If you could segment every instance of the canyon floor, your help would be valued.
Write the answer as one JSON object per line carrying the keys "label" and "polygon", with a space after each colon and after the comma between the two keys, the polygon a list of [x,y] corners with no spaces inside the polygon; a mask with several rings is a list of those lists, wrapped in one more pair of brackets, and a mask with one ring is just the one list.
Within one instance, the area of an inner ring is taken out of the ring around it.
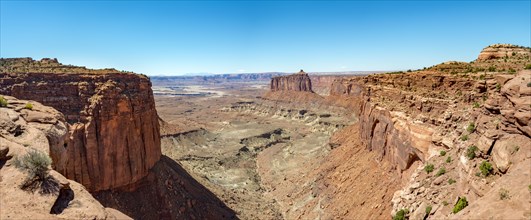
{"label": "canyon floor", "polygon": [[323,174],[318,171],[331,151],[337,145],[330,142],[335,132],[353,125],[356,121],[356,117],[335,109],[279,103],[259,98],[267,91],[264,87],[266,82],[253,84],[223,84],[213,87],[192,85],[196,90],[209,91],[203,94],[189,95],[177,92],[189,89],[180,85],[176,93],[171,85],[162,86],[161,90],[170,92],[163,94],[155,92],[156,107],[161,119],[162,153],[183,166],[192,176],[215,194],[228,206],[236,212],[237,217],[248,219],[299,218],[310,213],[301,213],[301,207],[315,207],[311,214],[319,215],[323,210],[318,197],[319,181]]}

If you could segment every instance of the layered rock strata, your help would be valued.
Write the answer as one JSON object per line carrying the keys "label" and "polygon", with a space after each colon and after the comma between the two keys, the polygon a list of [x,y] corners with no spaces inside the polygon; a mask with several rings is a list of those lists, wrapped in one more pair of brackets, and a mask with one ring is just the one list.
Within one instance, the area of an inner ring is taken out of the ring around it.
{"label": "layered rock strata", "polygon": [[508,44],[494,44],[484,48],[480,53],[478,57],[478,60],[487,60],[491,59],[508,58],[518,56],[527,56],[527,57],[531,56],[531,51],[527,48],[519,46]]}
{"label": "layered rock strata", "polygon": [[270,88],[272,92],[279,91],[293,91],[312,92],[312,86],[310,78],[307,73],[306,73],[302,70],[298,73],[294,74],[285,76],[281,76],[273,77],[271,80]]}
{"label": "layered rock strata", "polygon": [[68,137],[61,149],[51,151],[55,169],[67,177],[83,184],[91,191],[110,189],[132,183],[147,175],[149,170],[159,159],[161,155],[158,117],[155,107],[150,81],[146,76],[118,71],[110,69],[102,70],[91,70],[80,67],[66,66],[49,59],[38,61],[24,59],[4,59],[0,60],[2,64],[0,75],[0,93],[24,99],[31,99],[52,107],[62,112],[69,123],[69,132]]}

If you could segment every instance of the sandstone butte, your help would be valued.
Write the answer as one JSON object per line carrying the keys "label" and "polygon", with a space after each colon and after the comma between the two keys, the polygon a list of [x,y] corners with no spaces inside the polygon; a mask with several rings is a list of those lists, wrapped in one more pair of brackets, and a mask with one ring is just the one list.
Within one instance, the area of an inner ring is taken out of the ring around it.
{"label": "sandstone butte", "polygon": [[283,90],[290,91],[298,91],[313,92],[312,90],[312,86],[310,78],[307,73],[300,69],[300,73],[294,74],[287,76],[282,76],[272,77],[270,87],[271,91],[285,91]]}
{"label": "sandstone butte", "polygon": [[125,72],[120,72],[113,69],[92,70],[81,67],[67,66],[60,64],[54,59],[44,59],[40,61],[35,61],[29,58],[0,59],[3,67],[0,72],[0,94],[9,95],[22,99],[33,100],[54,108],[63,113],[68,123],[67,127],[68,135],[54,140],[50,150],[50,155],[54,163],[54,169],[68,178],[83,184],[91,192],[115,188],[133,183],[147,175],[149,170],[159,159],[161,154],[158,116],[156,110],[150,81],[146,76]]}

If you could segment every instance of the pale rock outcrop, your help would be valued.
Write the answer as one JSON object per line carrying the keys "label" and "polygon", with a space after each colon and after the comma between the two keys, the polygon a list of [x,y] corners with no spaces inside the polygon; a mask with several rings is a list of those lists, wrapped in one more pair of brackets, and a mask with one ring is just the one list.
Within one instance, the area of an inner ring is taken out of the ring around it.
{"label": "pale rock outcrop", "polygon": [[480,53],[478,57],[478,60],[483,60],[496,59],[508,57],[512,57],[517,55],[531,55],[531,51],[527,48],[509,44],[494,44],[484,48]]}
{"label": "pale rock outcrop", "polygon": [[[48,187],[48,193],[43,193],[39,190],[33,191],[21,189],[21,185],[25,182],[28,174],[16,168],[13,161],[18,157],[23,155],[30,151],[38,151],[52,155],[52,151],[58,156],[65,152],[63,145],[68,137],[67,124],[62,114],[52,108],[44,106],[34,101],[19,100],[9,96],[3,96],[8,102],[7,107],[0,107],[0,189],[0,219],[116,219],[115,215],[109,212],[80,184],[65,177],[54,170],[50,170],[49,174],[55,183],[39,187]],[[26,103],[32,103],[32,109],[25,108]],[[50,190],[53,184],[57,186],[56,190]],[[55,163],[62,158],[56,159]]]}

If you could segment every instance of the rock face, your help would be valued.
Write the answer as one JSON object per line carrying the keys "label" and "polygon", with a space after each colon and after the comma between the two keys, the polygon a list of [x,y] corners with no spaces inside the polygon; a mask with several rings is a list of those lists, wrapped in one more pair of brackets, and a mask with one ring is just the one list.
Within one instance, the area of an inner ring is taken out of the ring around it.
{"label": "rock face", "polygon": [[486,60],[493,59],[506,58],[512,57],[518,55],[527,55],[528,57],[531,55],[531,51],[527,48],[509,44],[493,44],[483,49],[480,53],[478,57],[478,60]]}
{"label": "rock face", "polygon": [[[530,196],[521,189],[529,190],[529,166],[531,135],[531,71],[524,68],[531,62],[528,48],[509,45],[493,45],[485,49],[476,61],[468,63],[460,62],[447,62],[422,70],[409,73],[401,72],[340,79],[333,83],[326,101],[352,109],[359,117],[359,139],[370,152],[377,152],[377,161],[388,161],[401,172],[403,186],[393,195],[391,216],[401,209],[409,209],[411,218],[455,219],[470,218],[480,219],[489,218],[528,218],[530,208],[516,205],[530,203]],[[451,214],[458,197],[466,197],[470,205],[458,214]],[[482,174],[480,164],[492,164],[492,169]],[[502,212],[492,212],[493,207],[504,207]],[[426,215],[425,210],[426,205],[432,206],[432,211]],[[469,152],[478,149],[472,157]]]}
{"label": "rock face", "polygon": [[[15,158],[23,155],[30,151],[39,151],[47,154],[53,152],[60,154],[65,151],[62,146],[68,139],[68,128],[63,115],[54,109],[33,101],[18,100],[13,97],[4,96],[8,103],[6,107],[0,107],[0,189],[0,203],[2,208],[0,214],[0,219],[115,219],[114,213],[110,213],[97,201],[91,195],[81,184],[67,179],[62,175],[53,170],[49,170],[49,175],[52,180],[47,180],[47,184],[43,184],[34,192],[20,189],[28,174],[18,169],[13,165]],[[26,103],[32,103],[32,108],[25,108]],[[42,189],[46,189],[47,193],[42,193]],[[52,191],[53,184],[57,187]]]}
{"label": "rock face", "polygon": [[339,80],[332,84],[331,93],[332,96],[351,96],[350,100],[355,112],[359,117],[360,140],[368,150],[378,152],[378,160],[385,159],[389,161],[401,170],[408,169],[415,160],[424,160],[431,142],[431,130],[428,126],[424,126],[409,122],[405,119],[371,102],[370,90],[364,86],[363,80],[359,81],[349,81]]}
{"label": "rock face", "polygon": [[34,100],[57,109],[65,115],[70,128],[68,138],[59,149],[50,151],[54,164],[54,169],[66,176],[83,184],[91,191],[105,190],[133,183],[147,175],[149,170],[161,157],[158,116],[155,109],[154,100],[150,81],[146,76],[116,71],[111,69],[99,70],[91,70],[80,67],[65,66],[52,59],[36,61],[26,58],[21,59],[4,59],[0,60],[2,64],[0,75],[0,94],[10,95],[18,98]]}
{"label": "rock face", "polygon": [[270,87],[271,91],[293,91],[312,92],[313,94],[312,88],[312,84],[310,78],[307,73],[306,73],[302,70],[298,73],[286,76],[280,76],[274,77],[271,79],[271,83]]}

